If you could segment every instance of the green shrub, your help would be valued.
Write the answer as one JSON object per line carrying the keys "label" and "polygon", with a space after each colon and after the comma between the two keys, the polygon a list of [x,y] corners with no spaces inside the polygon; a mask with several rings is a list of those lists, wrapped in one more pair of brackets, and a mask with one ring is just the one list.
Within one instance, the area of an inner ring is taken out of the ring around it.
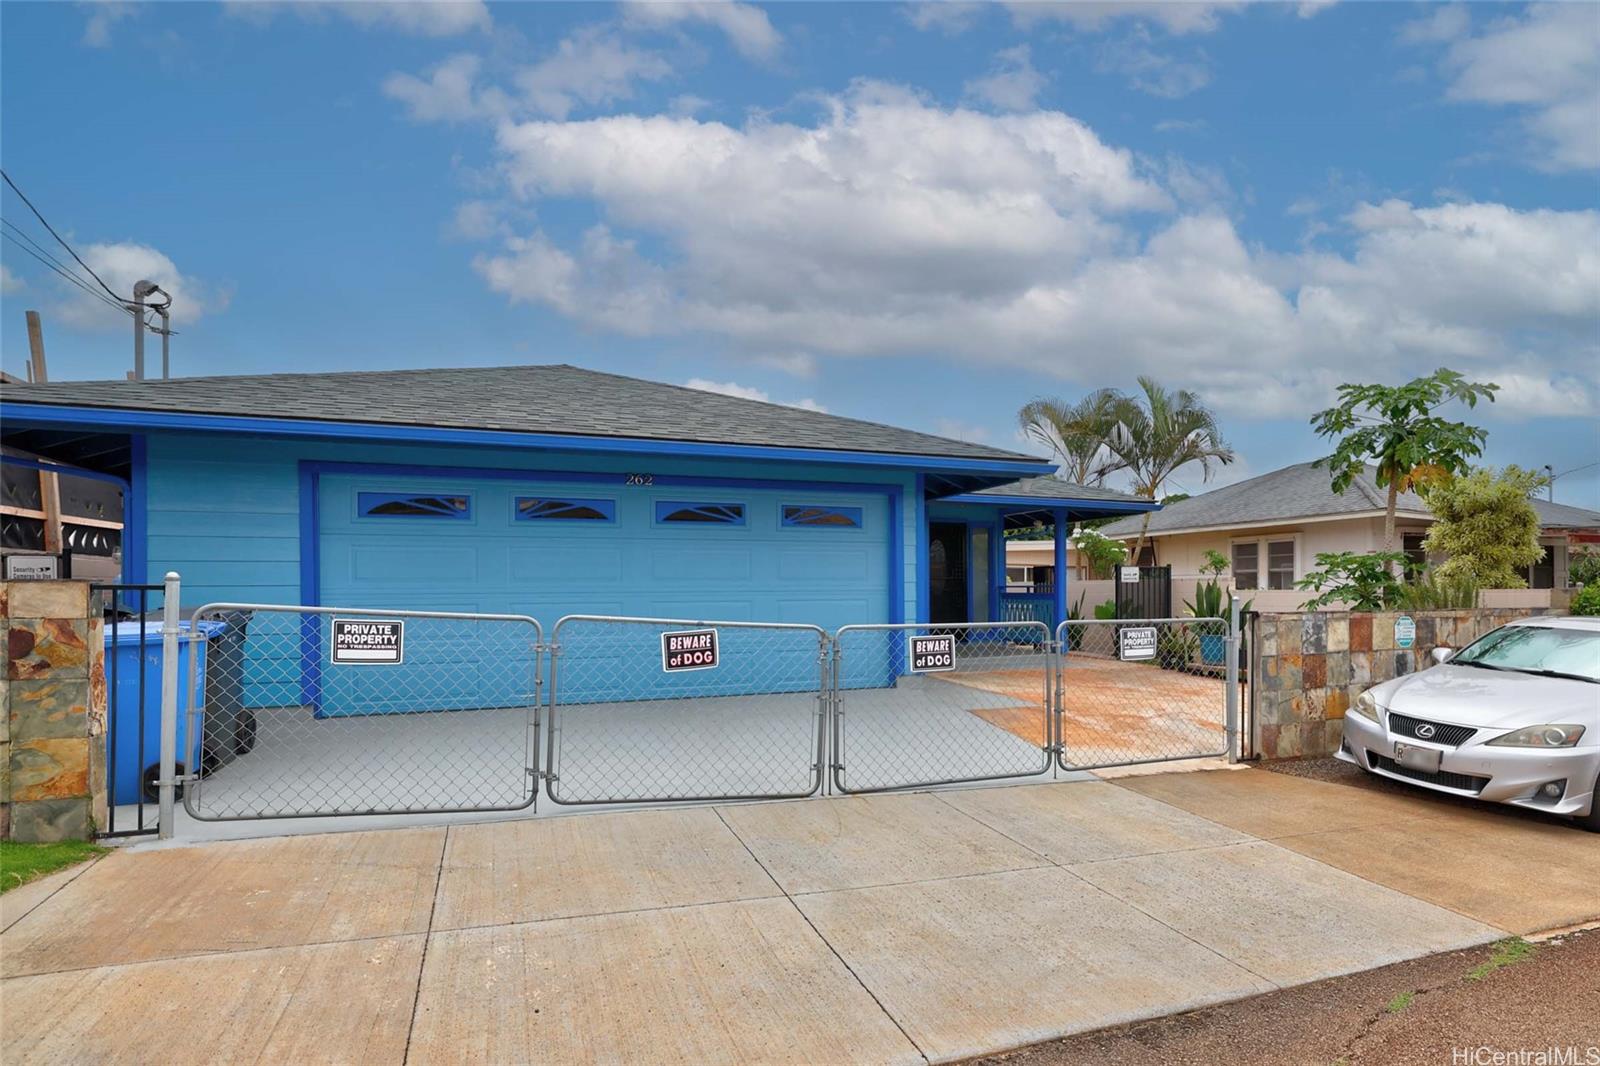
{"label": "green shrub", "polygon": [[1570,614],[1585,616],[1600,616],[1600,584],[1585,587],[1573,597],[1570,607]]}
{"label": "green shrub", "polygon": [[1402,610],[1457,609],[1474,608],[1478,606],[1479,586],[1470,574],[1463,574],[1440,576],[1436,571],[1428,571],[1398,587],[1394,598],[1396,607]]}
{"label": "green shrub", "polygon": [[1117,616],[1116,605],[1114,600],[1109,600],[1094,607],[1094,617],[1098,620],[1114,620]]}

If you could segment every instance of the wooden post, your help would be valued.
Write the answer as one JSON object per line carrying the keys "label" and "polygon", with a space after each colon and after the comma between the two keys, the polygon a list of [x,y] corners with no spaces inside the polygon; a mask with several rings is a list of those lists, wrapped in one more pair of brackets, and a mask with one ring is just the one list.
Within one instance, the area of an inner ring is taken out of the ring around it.
{"label": "wooden post", "polygon": [[[39,472],[39,481],[41,502],[40,506],[44,516],[44,551],[49,552],[59,552],[63,549],[59,478],[55,473]],[[37,311],[29,310],[25,312],[30,350],[30,370],[33,383],[43,383],[48,381],[40,315]]]}

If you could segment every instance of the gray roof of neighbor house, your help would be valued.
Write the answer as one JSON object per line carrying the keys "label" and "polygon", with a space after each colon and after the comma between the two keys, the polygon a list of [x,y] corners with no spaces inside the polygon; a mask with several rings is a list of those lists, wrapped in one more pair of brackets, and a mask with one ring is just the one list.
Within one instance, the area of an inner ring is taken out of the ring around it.
{"label": "gray roof of neighbor house", "polygon": [[1105,488],[1071,483],[1052,476],[1043,476],[1021,480],[970,492],[965,495],[1038,499],[1042,503],[1053,501],[1089,500],[1145,504],[1150,502],[1120,491]]}
{"label": "gray roof of neighbor house", "polygon": [[1051,465],[1035,456],[845,417],[563,365],[198,377],[139,381],[80,381],[4,386],[0,396],[8,404],[76,406],[187,414],[293,419],[777,447],[1038,463],[1042,471]]}
{"label": "gray roof of neighbor house", "polygon": [[[1356,478],[1344,494],[1334,494],[1328,469],[1303,462],[1167,505],[1160,511],[1150,515],[1148,531],[1152,535],[1270,523],[1381,513],[1386,508],[1386,490],[1377,485],[1373,466]],[[1534,499],[1533,503],[1545,528],[1600,527],[1600,513]],[[1431,513],[1419,495],[1406,491],[1397,498],[1397,515],[1431,520]],[[1108,536],[1137,536],[1142,520],[1141,516],[1106,524],[1098,531]]]}

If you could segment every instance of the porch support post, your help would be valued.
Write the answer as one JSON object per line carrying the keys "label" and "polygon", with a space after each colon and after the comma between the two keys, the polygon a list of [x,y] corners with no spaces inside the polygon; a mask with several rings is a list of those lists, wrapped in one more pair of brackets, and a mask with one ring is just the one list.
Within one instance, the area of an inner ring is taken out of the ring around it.
{"label": "porch support post", "polygon": [[1067,560],[1067,538],[1070,533],[1070,524],[1065,509],[1058,508],[1053,510],[1054,576],[1055,621],[1052,629],[1067,618],[1067,587],[1068,583]]}

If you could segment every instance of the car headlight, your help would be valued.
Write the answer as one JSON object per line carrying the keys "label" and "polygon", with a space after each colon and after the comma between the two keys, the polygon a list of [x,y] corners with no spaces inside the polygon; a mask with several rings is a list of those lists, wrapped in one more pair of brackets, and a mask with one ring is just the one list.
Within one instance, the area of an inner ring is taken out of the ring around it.
{"label": "car headlight", "polygon": [[1520,729],[1486,742],[1488,745],[1545,748],[1562,748],[1575,746],[1585,731],[1585,726],[1572,724],[1544,724]]}
{"label": "car headlight", "polygon": [[1352,712],[1375,723],[1379,723],[1379,704],[1369,689],[1361,693],[1350,707]]}

